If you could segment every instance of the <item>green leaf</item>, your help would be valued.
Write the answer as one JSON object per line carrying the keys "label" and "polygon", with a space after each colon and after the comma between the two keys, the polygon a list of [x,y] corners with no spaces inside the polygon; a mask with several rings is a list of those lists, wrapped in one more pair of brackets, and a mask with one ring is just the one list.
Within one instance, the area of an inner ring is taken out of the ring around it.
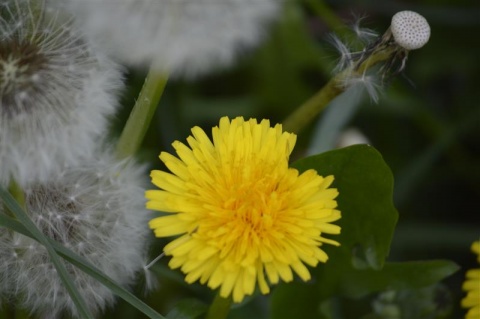
{"label": "green leaf", "polygon": [[460,267],[453,262],[441,260],[434,260],[430,261],[396,262],[386,263],[381,271],[369,269],[353,271],[349,272],[344,275],[344,281],[348,284],[343,291],[343,295],[353,298],[360,298],[370,293],[388,289],[394,290],[407,289],[415,289],[428,286],[438,282],[456,272]]}
{"label": "green leaf", "polygon": [[291,283],[282,283],[277,287],[275,287],[271,299],[271,319],[288,319],[292,318],[313,319],[319,318],[319,307],[318,290],[314,284],[310,283],[293,282]]}
{"label": "green leaf", "polygon": [[342,218],[336,223],[342,227],[342,233],[334,239],[341,243],[340,247],[324,246],[328,251],[330,258],[325,267],[321,266],[318,268],[336,268],[337,261],[344,260],[356,268],[366,268],[381,269],[389,252],[395,226],[398,218],[398,214],[393,204],[393,175],[380,154],[372,147],[365,145],[357,145],[345,148],[302,159],[292,165],[302,172],[308,169],[315,169],[321,176],[334,175],[335,179],[333,186],[338,189],[339,195],[337,199],[338,207],[342,213]]}
{"label": "green leaf", "polygon": [[196,299],[184,299],[177,304],[168,314],[166,318],[169,319],[193,319],[197,318],[206,312],[208,308],[205,304]]}
{"label": "green leaf", "polygon": [[[272,304],[273,308],[280,316],[275,318],[285,318],[281,315],[294,303],[303,298],[316,298],[317,304],[309,305],[314,314],[312,318],[318,318],[318,304],[323,300],[333,295],[347,292],[351,283],[347,280],[350,273],[363,269],[381,270],[388,254],[398,214],[393,205],[393,178],[392,173],[380,154],[372,147],[365,145],[357,145],[346,148],[329,152],[299,160],[292,165],[301,172],[310,169],[314,169],[322,176],[334,175],[335,179],[333,186],[338,189],[339,193],[337,200],[339,209],[342,213],[342,217],[337,223],[341,228],[341,234],[337,236],[329,236],[341,243],[341,247],[326,245],[322,247],[328,255],[329,259],[326,264],[320,264],[313,272],[316,279],[314,291],[309,287],[310,283],[299,283],[304,289],[289,291],[289,285],[283,285],[275,289]],[[289,310],[295,312],[305,310],[300,308]],[[283,298],[276,296],[281,294]]]}
{"label": "green leaf", "polygon": [[23,226],[27,229],[34,239],[44,245],[58,274],[74,303],[80,316],[83,318],[93,318],[83,298],[80,294],[67,271],[63,262],[56,253],[47,237],[40,231],[23,210],[9,192],[2,187],[0,187],[0,198],[2,198],[4,206],[13,213]]}
{"label": "green leaf", "polygon": [[384,263],[388,253],[398,215],[392,203],[393,191],[393,177],[389,169],[378,152],[371,147],[364,145],[357,145],[300,160],[293,165],[301,171],[313,168],[321,175],[335,175],[334,187],[339,190],[338,205],[343,217],[337,222],[342,228],[342,233],[335,239],[341,243],[341,247],[325,246],[324,249],[329,256],[328,263],[317,265],[312,282],[306,283],[299,282],[281,285],[275,289],[272,298],[272,318],[277,319],[300,313],[302,318],[312,319],[317,318],[329,318],[321,312],[321,302],[332,296],[343,296],[353,298],[358,298],[370,293],[388,289],[414,289],[429,286],[454,273],[459,267],[452,262],[446,261],[431,261],[396,263]]}
{"label": "green leaf", "polygon": [[[115,294],[136,308],[150,318],[155,319],[166,319],[127,290],[120,286],[89,262],[82,257],[77,255],[50,238],[48,238],[51,245],[59,255],[71,263],[103,284]],[[29,237],[36,239],[27,228],[17,221],[0,213],[0,225]]]}

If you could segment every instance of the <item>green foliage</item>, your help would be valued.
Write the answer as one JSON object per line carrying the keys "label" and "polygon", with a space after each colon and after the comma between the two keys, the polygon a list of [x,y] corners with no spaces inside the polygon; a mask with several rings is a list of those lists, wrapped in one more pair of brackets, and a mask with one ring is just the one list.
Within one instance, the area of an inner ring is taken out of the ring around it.
{"label": "green foliage", "polygon": [[[292,165],[301,171],[314,168],[322,176],[333,175],[335,178],[333,186],[337,188],[339,192],[337,200],[339,209],[342,213],[342,217],[338,224],[343,228],[340,236],[336,238],[341,244],[340,248],[329,247],[329,255],[334,262],[340,259],[345,259],[345,263],[354,264],[358,268],[366,268],[381,269],[388,254],[395,226],[399,215],[393,205],[393,178],[392,173],[380,154],[372,147],[365,145],[358,145],[328,152],[315,156],[302,159]],[[332,263],[328,262],[324,268],[328,269]],[[330,267],[336,268],[337,264]]]}
{"label": "green foliage", "polygon": [[431,285],[440,281],[456,272],[459,268],[456,264],[450,261],[436,260],[432,261],[396,262],[387,262],[382,270],[365,269],[345,272],[343,275],[344,286],[342,290],[342,295],[353,298],[358,298],[373,292],[389,289],[397,290],[404,289],[412,289],[425,287]]}
{"label": "green foliage", "polygon": [[198,318],[207,311],[207,305],[195,299],[183,299],[170,311],[166,317],[168,319],[193,319]]}
{"label": "green foliage", "polygon": [[338,207],[342,213],[342,219],[337,222],[342,228],[341,235],[335,238],[341,243],[341,247],[324,247],[330,258],[325,265],[321,264],[314,270],[314,281],[307,283],[282,284],[275,289],[272,298],[272,318],[278,319],[295,317],[308,319],[329,317],[322,313],[322,302],[333,296],[342,296],[357,298],[386,289],[400,289],[424,287],[437,282],[454,273],[458,268],[454,263],[445,261],[410,262],[402,263],[385,263],[388,253],[398,215],[393,205],[393,178],[390,170],[379,153],[370,146],[361,145],[328,152],[300,160],[292,165],[302,171],[313,168],[321,175],[335,175],[334,186],[339,190]]}
{"label": "green foliage", "polygon": [[413,318],[430,319],[441,319],[448,318],[452,309],[452,299],[450,291],[443,284],[436,284],[430,286],[414,289],[387,290],[381,293],[373,300],[372,305],[374,312],[361,319],[409,319]]}
{"label": "green foliage", "polygon": [[[343,232],[334,238],[341,243],[341,247],[324,247],[331,259],[312,270],[313,280],[306,283],[296,282],[274,286],[272,295],[262,298],[257,295],[234,310],[236,318],[263,319],[269,317],[275,319],[349,318],[337,313],[335,305],[338,299],[345,298],[349,304],[359,300],[370,308],[370,297],[385,290],[406,291],[415,296],[415,291],[444,279],[458,269],[454,263],[441,260],[406,262],[387,262],[387,256],[394,260],[456,259],[466,270],[475,263],[468,250],[471,241],[478,238],[478,200],[480,192],[479,148],[479,65],[480,46],[474,44],[480,31],[477,1],[423,1],[414,4],[431,23],[432,39],[425,47],[410,54],[403,77],[392,79],[383,88],[379,104],[375,105],[359,97],[357,113],[330,132],[333,142],[347,125],[359,128],[381,153],[370,147],[358,146],[330,152],[300,160],[293,165],[301,170],[312,168],[325,175],[335,174],[334,186],[340,190],[338,201],[343,218],[338,222]],[[247,117],[268,118],[278,123],[327,82],[338,54],[328,44],[328,33],[342,33],[346,28],[331,28],[326,21],[325,13],[314,6],[325,6],[346,23],[356,20],[350,13],[367,16],[361,25],[381,32],[387,29],[392,16],[399,7],[406,9],[406,2],[380,4],[374,1],[352,1],[288,0],[283,14],[268,32],[265,43],[254,53],[245,57],[238,66],[227,71],[190,81],[170,80],[140,154],[151,160],[150,165],[158,165],[158,153],[169,148],[174,139],[185,139],[192,125],[200,125],[209,129],[223,115],[243,115]],[[83,260],[49,239],[54,259],[58,255],[81,267],[128,302],[118,308],[135,306],[144,313],[134,318],[163,318],[138,298],[109,280]],[[171,318],[196,318],[205,310],[200,302],[189,299],[180,302],[172,309],[172,302],[161,304],[159,300],[205,295],[208,288],[192,295],[163,287],[149,302]],[[46,242],[30,223],[0,215],[0,226]],[[143,81],[142,71],[137,70],[129,76],[142,78],[126,89],[132,92],[124,101],[125,108],[119,118],[115,135],[121,130]],[[460,271],[447,288],[455,292],[455,310],[451,318],[464,317],[457,304],[461,296],[460,285],[463,275]],[[296,151],[303,152],[303,147],[317,139],[306,131],[300,135]],[[168,273],[180,276],[166,267],[158,276],[162,286]],[[397,216],[392,196],[402,216],[393,239]],[[114,318],[132,318],[126,312]],[[371,313],[368,318],[384,319]],[[395,176],[395,193],[393,187],[392,169]],[[175,288],[187,284],[175,282]]]}

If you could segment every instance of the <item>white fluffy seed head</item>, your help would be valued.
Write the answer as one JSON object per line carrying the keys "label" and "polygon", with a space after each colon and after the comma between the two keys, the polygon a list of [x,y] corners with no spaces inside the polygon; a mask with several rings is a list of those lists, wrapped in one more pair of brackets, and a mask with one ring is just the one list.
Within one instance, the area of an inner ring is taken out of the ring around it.
{"label": "white fluffy seed head", "polygon": [[86,32],[111,54],[126,63],[135,66],[147,66],[153,63],[160,71],[166,72],[174,76],[193,77],[231,64],[239,53],[257,44],[264,36],[266,25],[279,13],[282,0],[122,0],[114,5],[108,1],[84,0],[69,0],[71,9]]}
{"label": "white fluffy seed head", "polygon": [[[144,169],[129,161],[117,161],[109,154],[103,153],[77,167],[65,168],[53,175],[44,183],[33,183],[24,187],[26,198],[26,210],[32,220],[44,234],[56,240],[77,254],[85,258],[118,283],[125,286],[132,284],[136,276],[142,272],[146,259],[149,234],[148,221],[151,217],[144,204]],[[20,306],[45,318],[70,317],[77,317],[76,308],[57,274],[45,248],[34,240],[0,227],[0,298],[12,299]],[[85,298],[87,305],[93,313],[99,313],[107,306],[113,303],[114,297],[109,289],[74,266],[66,264],[67,269],[81,295]],[[2,203],[0,201],[0,214],[4,214]]]}
{"label": "white fluffy seed head", "polygon": [[395,41],[398,45],[408,50],[418,49],[425,45],[428,41],[430,36],[430,27],[426,19],[418,13],[411,11],[402,11],[397,13],[392,17],[391,26],[391,31]]}
{"label": "white fluffy seed head", "polygon": [[6,185],[11,177],[22,183],[27,180],[43,179],[56,167],[66,164],[75,164],[81,155],[92,153],[97,138],[107,130],[107,117],[115,111],[115,95],[122,85],[121,74],[118,66],[104,56],[95,52],[79,31],[72,23],[72,17],[59,10],[53,8],[48,0],[0,0],[0,164],[0,184]]}

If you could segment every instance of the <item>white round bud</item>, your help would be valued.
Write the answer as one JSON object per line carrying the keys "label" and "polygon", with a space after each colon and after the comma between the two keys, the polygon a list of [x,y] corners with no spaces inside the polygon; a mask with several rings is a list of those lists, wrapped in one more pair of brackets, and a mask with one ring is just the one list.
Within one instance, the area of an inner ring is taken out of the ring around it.
{"label": "white round bud", "polygon": [[391,29],[395,42],[400,46],[408,50],[418,49],[425,45],[428,41],[430,36],[430,27],[426,19],[418,13],[411,11],[402,11],[395,14],[392,18],[391,25]]}

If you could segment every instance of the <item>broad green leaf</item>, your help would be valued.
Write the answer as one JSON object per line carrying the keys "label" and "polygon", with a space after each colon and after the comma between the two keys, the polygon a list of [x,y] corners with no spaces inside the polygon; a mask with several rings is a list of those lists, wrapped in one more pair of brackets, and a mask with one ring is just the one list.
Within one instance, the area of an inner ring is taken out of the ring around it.
{"label": "broad green leaf", "polygon": [[75,286],[75,285],[67,271],[63,262],[59,257],[48,239],[35,225],[9,192],[2,187],[0,187],[0,196],[5,206],[20,222],[27,229],[34,239],[44,245],[57,272],[76,307],[79,314],[82,318],[93,318],[93,317],[87,306],[85,301]]}
{"label": "broad green leaf", "polygon": [[341,243],[341,247],[323,246],[329,257],[328,263],[318,265],[314,271],[314,279],[309,283],[284,284],[274,289],[272,300],[272,319],[286,318],[285,313],[300,313],[307,318],[327,318],[320,311],[321,302],[332,296],[361,297],[367,294],[387,289],[413,289],[427,286],[436,283],[456,271],[458,267],[454,263],[446,261],[436,261],[393,263],[385,263],[397,218],[397,213],[392,203],[393,187],[393,178],[389,169],[378,152],[371,147],[364,145],[359,145],[329,152],[301,160],[292,165],[302,171],[313,168],[321,175],[335,175],[334,187],[339,190],[338,205],[342,213],[342,219],[337,222],[343,228],[340,236],[331,236]]}
{"label": "broad green leaf", "polygon": [[[100,282],[108,288],[115,294],[136,308],[150,318],[155,319],[166,319],[127,290],[120,286],[89,262],[82,257],[77,255],[50,238],[48,238],[49,243],[56,251],[59,255],[74,265]],[[30,232],[28,229],[19,222],[7,216],[0,214],[0,226],[5,227],[19,233],[37,240]]]}
{"label": "broad green leaf", "polygon": [[170,311],[166,317],[168,319],[193,319],[197,318],[206,312],[208,308],[205,304],[196,299],[186,299],[181,301]]}
{"label": "broad green leaf", "polygon": [[[345,281],[347,274],[360,269],[371,269],[380,270],[383,266],[388,253],[398,214],[392,203],[393,193],[393,175],[381,156],[374,148],[364,145],[358,145],[302,159],[291,165],[301,172],[310,169],[314,169],[322,176],[334,175],[335,179],[333,186],[338,189],[339,193],[337,200],[339,209],[342,213],[342,218],[336,223],[342,228],[340,236],[328,236],[340,242],[341,246],[337,247],[328,245],[322,246],[329,258],[326,264],[320,264],[313,272],[316,279],[315,297],[319,302],[333,295],[347,290],[349,283]],[[292,293],[281,291],[289,289],[289,285],[284,285],[274,290],[273,308],[279,307],[282,314],[294,300],[308,297],[313,298],[309,288],[304,288],[309,291],[303,294],[297,291]],[[285,298],[274,297],[279,294],[285,295]],[[292,311],[301,311],[300,308]]]}
{"label": "broad green leaf", "polygon": [[338,207],[342,213],[342,217],[337,223],[342,229],[340,236],[330,236],[341,243],[340,247],[324,246],[331,259],[319,268],[336,272],[334,269],[345,262],[357,268],[366,268],[381,269],[389,252],[390,245],[396,223],[398,218],[398,214],[393,204],[393,178],[392,173],[380,154],[372,147],[365,145],[358,145],[332,151],[300,160],[292,165],[302,172],[308,169],[314,169],[322,176],[333,175],[335,178],[333,185],[340,192],[337,199]]}

